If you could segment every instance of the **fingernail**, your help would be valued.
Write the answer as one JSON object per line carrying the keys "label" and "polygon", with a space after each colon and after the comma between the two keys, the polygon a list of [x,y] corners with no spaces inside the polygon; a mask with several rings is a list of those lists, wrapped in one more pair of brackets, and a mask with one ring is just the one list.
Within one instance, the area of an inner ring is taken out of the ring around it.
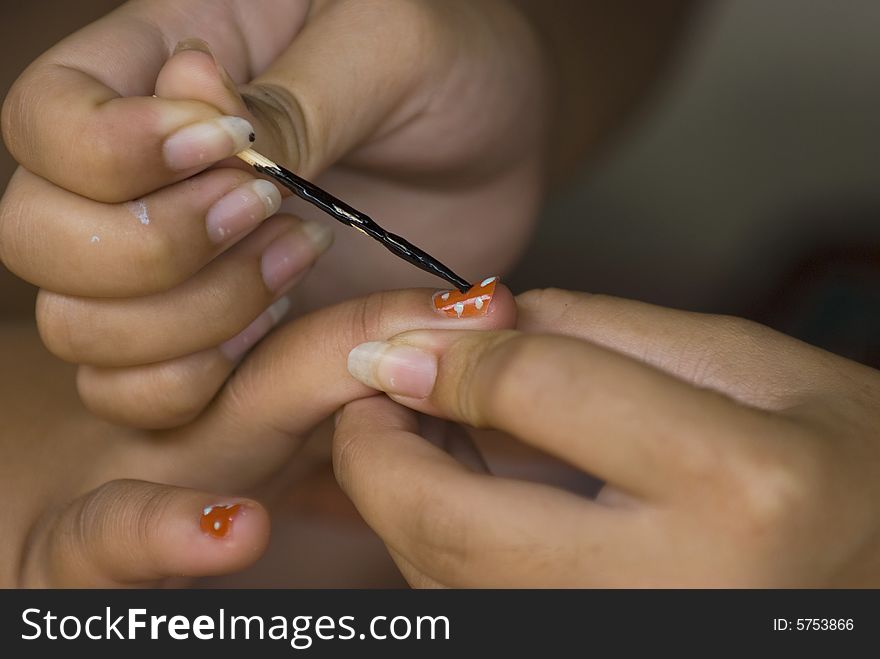
{"label": "fingernail", "polygon": [[255,179],[240,186],[225,195],[213,204],[206,214],[206,226],[209,237],[213,243],[223,243],[249,230],[278,211],[281,204],[281,196],[275,185],[263,179]]}
{"label": "fingernail", "polygon": [[214,119],[185,126],[166,139],[163,148],[164,157],[168,166],[174,170],[181,171],[201,166],[206,166],[247,149],[253,141],[253,128],[247,120],[234,116],[222,116]]}
{"label": "fingernail", "polygon": [[201,38],[191,37],[182,40],[178,42],[173,52],[173,54],[188,50],[194,50],[206,53],[213,57],[213,54],[207,42]]}
{"label": "fingernail", "polygon": [[499,277],[494,276],[487,278],[464,293],[455,290],[435,293],[432,300],[435,311],[453,318],[463,318],[487,315]]}
{"label": "fingernail", "polygon": [[200,527],[203,532],[215,538],[225,538],[231,531],[235,517],[243,511],[243,506],[240,504],[219,504],[206,507],[202,510],[200,521]]}
{"label": "fingernail", "polygon": [[236,336],[228,340],[219,346],[220,351],[232,362],[236,362],[277,325],[287,313],[290,307],[290,301],[288,297],[281,297],[270,306]]}
{"label": "fingernail", "polygon": [[273,241],[262,253],[261,270],[264,281],[269,290],[278,293],[283,291],[321,254],[332,244],[333,232],[326,223],[303,221],[297,230],[284,233]]}
{"label": "fingernail", "polygon": [[390,393],[416,398],[426,398],[433,389],[437,373],[437,358],[433,354],[410,346],[393,344],[385,342],[368,342],[356,346],[348,355],[348,369],[352,376],[369,387]]}
{"label": "fingernail", "polygon": [[239,93],[235,84],[222,64],[217,59],[207,42],[199,38],[188,38],[178,42],[173,52],[173,56],[184,51],[196,51],[204,53],[210,56],[214,62],[221,80],[228,90],[239,97]]}

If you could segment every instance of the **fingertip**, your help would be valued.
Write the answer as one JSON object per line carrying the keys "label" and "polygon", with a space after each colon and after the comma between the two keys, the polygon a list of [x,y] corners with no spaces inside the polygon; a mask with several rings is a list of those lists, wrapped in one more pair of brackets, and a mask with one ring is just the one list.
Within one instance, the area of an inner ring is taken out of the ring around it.
{"label": "fingertip", "polygon": [[495,288],[494,294],[489,306],[489,311],[486,316],[489,324],[487,329],[498,329],[511,328],[516,326],[517,318],[517,308],[514,295],[510,289],[499,280]]}
{"label": "fingertip", "polygon": [[233,82],[206,42],[200,39],[190,38],[178,43],[173,53],[163,66],[158,75],[155,90],[157,96],[167,99],[183,100],[188,99],[197,100],[210,104],[227,115],[246,115],[247,108]]}

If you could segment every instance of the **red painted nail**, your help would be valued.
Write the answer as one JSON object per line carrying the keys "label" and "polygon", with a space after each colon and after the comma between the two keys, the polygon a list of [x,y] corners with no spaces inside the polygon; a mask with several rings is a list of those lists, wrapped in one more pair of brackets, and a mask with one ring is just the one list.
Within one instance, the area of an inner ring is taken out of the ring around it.
{"label": "red painted nail", "polygon": [[233,504],[231,505],[219,505],[209,506],[203,509],[200,521],[201,530],[212,537],[219,538],[227,536],[231,529],[234,518],[242,509],[242,504]]}
{"label": "red painted nail", "polygon": [[485,279],[478,284],[473,286],[465,293],[454,291],[439,292],[433,295],[433,304],[436,311],[450,317],[459,318],[481,316],[486,314],[494,294],[498,278],[494,276]]}

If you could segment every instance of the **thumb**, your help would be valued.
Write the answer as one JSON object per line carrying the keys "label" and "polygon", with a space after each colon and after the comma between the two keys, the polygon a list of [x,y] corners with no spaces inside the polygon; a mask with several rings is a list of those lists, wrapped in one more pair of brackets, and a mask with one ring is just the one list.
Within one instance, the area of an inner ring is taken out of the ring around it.
{"label": "thumb", "polygon": [[[187,39],[159,76],[156,93],[160,97],[177,100],[189,99],[208,102],[225,112],[244,117],[254,124],[257,140],[254,148],[307,178],[312,178],[341,158],[380,135],[384,138],[424,111],[430,96],[419,92],[436,79],[433,72],[449,50],[438,45],[439,28],[413,3],[396,3],[394,11],[381,11],[373,7],[363,11],[379,11],[382,16],[353,18],[349,2],[314,12],[286,50],[254,79],[234,91],[221,66],[215,66],[204,43]],[[370,30],[361,30],[363,22],[370,22]]]}
{"label": "thumb", "polygon": [[254,501],[222,497],[180,488],[132,480],[119,480],[109,482],[77,499],[65,508],[49,517],[39,526],[21,572],[23,585],[42,587],[101,587],[142,584],[170,577],[218,575],[240,570],[254,562],[262,554],[268,539],[268,517],[265,510]]}

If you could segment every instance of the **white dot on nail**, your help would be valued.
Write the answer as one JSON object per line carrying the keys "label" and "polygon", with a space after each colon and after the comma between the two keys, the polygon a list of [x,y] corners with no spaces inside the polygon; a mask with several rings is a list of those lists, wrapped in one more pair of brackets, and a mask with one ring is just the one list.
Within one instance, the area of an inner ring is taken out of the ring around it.
{"label": "white dot on nail", "polygon": [[461,302],[457,302],[453,307],[454,310],[459,318],[461,317],[464,310],[464,304]]}
{"label": "white dot on nail", "polygon": [[203,509],[203,515],[207,515],[206,516],[213,510],[213,506],[209,506]]}
{"label": "white dot on nail", "polygon": [[482,308],[484,303],[482,297],[477,297],[475,300],[475,306],[477,310],[483,309]]}
{"label": "white dot on nail", "polygon": [[479,286],[484,287],[491,283],[495,281],[497,277],[496,278],[495,276],[484,279]]}
{"label": "white dot on nail", "polygon": [[445,301],[449,299],[450,294],[448,292],[441,295],[441,299]]}
{"label": "white dot on nail", "polygon": [[220,521],[219,520],[214,522],[213,527],[216,530],[220,530],[220,529],[222,525]]}

